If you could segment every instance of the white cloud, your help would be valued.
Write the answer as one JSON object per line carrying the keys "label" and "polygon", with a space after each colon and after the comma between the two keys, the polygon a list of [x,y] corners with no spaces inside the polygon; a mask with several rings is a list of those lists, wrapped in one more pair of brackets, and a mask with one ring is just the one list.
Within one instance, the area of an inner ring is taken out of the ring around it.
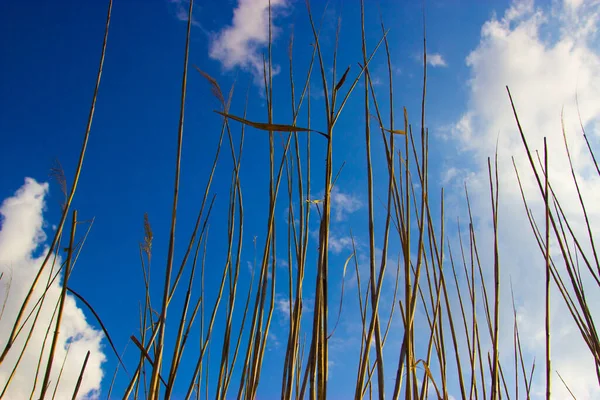
{"label": "white cloud", "polygon": [[[188,19],[188,9],[184,3],[183,0],[170,0],[169,2],[173,5],[175,13],[176,18],[181,21],[187,21]],[[188,2],[188,6],[189,8],[189,4]]]}
{"label": "white cloud", "polygon": [[[532,150],[543,150],[543,136],[548,136],[548,149],[550,156],[550,178],[570,222],[577,233],[585,236],[585,230],[575,191],[565,153],[561,129],[561,111],[564,107],[565,125],[572,157],[592,226],[600,226],[600,181],[591,172],[590,158],[581,137],[575,99],[577,92],[583,124],[592,140],[597,139],[600,119],[600,59],[593,44],[598,23],[598,2],[565,1],[561,4],[555,2],[552,10],[536,9],[532,1],[517,1],[509,8],[502,19],[492,18],[483,25],[479,45],[466,59],[472,76],[468,84],[470,100],[467,109],[458,119],[453,133],[459,156],[467,153],[477,166],[467,178],[479,236],[478,242],[481,247],[491,244],[490,200],[486,158],[494,154],[497,139],[499,154],[500,204],[499,216],[503,298],[502,304],[509,304],[503,317],[506,335],[507,354],[511,351],[512,314],[508,277],[512,277],[519,307],[520,328],[524,347],[529,356],[537,356],[538,368],[544,357],[544,341],[538,339],[543,331],[544,309],[544,275],[543,263],[527,221],[510,157],[515,156],[532,210],[538,217],[543,215],[543,204],[531,174],[504,85],[510,86],[525,134]],[[553,369],[558,370],[578,399],[598,398],[600,393],[591,357],[555,290],[552,300],[553,341]],[[552,394],[558,398],[570,397],[555,373]],[[544,384],[543,367],[536,370],[534,390],[540,394]],[[592,302],[597,299],[598,293],[591,290],[587,294]],[[462,188],[455,192],[455,201],[463,196]]]}
{"label": "white cloud", "polygon": [[427,62],[430,66],[435,67],[447,67],[447,63],[441,54],[437,53],[432,53],[427,55]]}
{"label": "white cloud", "polygon": [[[443,56],[439,53],[435,52],[431,53],[427,52],[427,64],[432,67],[447,67],[448,65],[446,61]],[[414,60],[420,62],[422,65],[423,61],[423,54],[422,52],[414,55],[413,58]]]}
{"label": "white cloud", "polygon": [[285,320],[288,320],[290,316],[290,303],[289,299],[287,295],[283,295],[277,294],[275,302],[276,308],[281,315],[282,315]]}
{"label": "white cloud", "polygon": [[441,182],[444,186],[449,184],[449,183],[454,181],[460,173],[459,169],[455,167],[450,167],[443,172]]}
{"label": "white cloud", "polygon": [[332,253],[336,254],[340,254],[342,251],[347,250],[352,251],[352,240],[350,236],[337,236],[330,232],[329,239],[329,249]]}
{"label": "white cloud", "polygon": [[[269,37],[269,0],[238,0],[238,6],[234,9],[232,23],[216,34],[212,39],[208,55],[213,59],[220,61],[225,70],[230,70],[236,67],[240,67],[253,73],[256,84],[263,84],[263,57],[262,50],[268,45]],[[271,0],[271,10],[272,22],[278,13],[288,7],[288,0]],[[273,38],[278,32],[277,27],[272,24]],[[273,72],[277,73],[275,66]]]}
{"label": "white cloud", "polygon": [[[5,199],[0,208],[0,273],[4,273],[0,286],[0,299],[6,299],[5,308],[0,320],[0,349],[4,347],[20,306],[48,250],[45,244],[46,236],[43,231],[44,221],[42,213],[49,184],[40,184],[33,179],[27,178],[24,185],[12,197]],[[102,333],[97,331],[88,324],[82,311],[71,296],[67,296],[51,375],[50,394],[54,391],[61,365],[69,349],[64,368],[56,394],[57,398],[71,398],[80,371],[87,351],[91,352],[79,393],[80,398],[97,398],[103,373],[101,365],[106,360],[101,348]],[[61,291],[61,284],[57,279],[50,287],[28,346],[5,397],[13,399],[29,398],[46,331],[51,321],[53,311]],[[14,344],[11,351],[0,367],[0,387],[3,387],[14,366],[31,325],[29,322]],[[44,291],[40,288],[48,282],[50,264],[40,278],[41,283],[35,291],[28,310],[34,305]],[[42,366],[40,373],[43,377],[51,335],[43,353]],[[38,382],[35,396],[39,396],[39,391],[42,380],[38,378]],[[58,257],[55,266],[61,265],[61,261]]]}
{"label": "white cloud", "polygon": [[289,263],[288,262],[285,258],[281,257],[279,257],[276,259],[276,263],[277,267],[286,269],[289,267]]}
{"label": "white cloud", "polygon": [[345,220],[348,214],[352,214],[362,208],[363,204],[356,196],[350,193],[345,193],[336,188],[334,188],[331,193],[331,202],[332,210],[334,215],[335,221],[339,222]]}
{"label": "white cloud", "polygon": [[267,342],[267,349],[268,351],[277,350],[280,348],[281,344],[278,335],[275,334],[272,329],[268,331]]}
{"label": "white cloud", "polygon": [[[189,0],[169,0],[171,7],[175,17],[180,21],[187,22],[189,13]],[[192,24],[196,26],[201,26],[195,17],[198,13],[199,5],[195,2],[193,10]]]}
{"label": "white cloud", "polygon": [[504,20],[508,22],[514,21],[519,19],[526,15],[531,14],[534,10],[534,0],[518,0],[513,2],[512,6],[508,9],[506,11],[504,16]]}
{"label": "white cloud", "polygon": [[565,0],[565,6],[575,10],[581,6],[584,2],[584,0]]}
{"label": "white cloud", "polygon": [[[290,302],[288,293],[277,293],[275,300],[275,307],[282,317],[284,321],[288,321],[290,317]],[[308,297],[304,297],[302,301],[302,313],[304,314],[311,313],[314,305],[314,299]],[[294,307],[296,302],[292,302],[291,304],[292,310]]]}
{"label": "white cloud", "polygon": [[384,84],[384,80],[379,76],[376,75],[372,77],[372,84],[375,86],[382,86]]}
{"label": "white cloud", "polygon": [[[339,223],[346,220],[349,214],[355,213],[363,207],[363,203],[353,194],[344,192],[335,187],[334,188],[331,193],[331,210],[332,220]],[[340,235],[336,230],[330,230],[329,237],[329,249],[332,253],[337,255],[345,251],[352,251],[352,239],[349,235],[343,234]],[[311,231],[311,235],[315,240],[319,240],[319,230],[315,230]],[[318,194],[320,195],[313,197],[316,199],[323,199],[323,193]],[[318,207],[322,207],[322,203],[320,203]]]}

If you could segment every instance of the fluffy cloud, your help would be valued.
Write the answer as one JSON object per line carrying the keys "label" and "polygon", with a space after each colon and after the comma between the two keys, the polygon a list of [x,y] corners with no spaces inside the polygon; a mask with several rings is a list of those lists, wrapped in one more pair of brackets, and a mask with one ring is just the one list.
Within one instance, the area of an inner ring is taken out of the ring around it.
{"label": "fluffy cloud", "polygon": [[277,310],[282,316],[285,320],[288,320],[290,316],[290,302],[288,297],[283,295],[277,294],[275,302],[276,308]]}
{"label": "fluffy cloud", "polygon": [[329,249],[332,253],[336,254],[340,254],[342,251],[346,250],[351,253],[352,249],[352,238],[349,236],[338,236],[330,232],[329,239]]}
{"label": "fluffy cloud", "polygon": [[[529,356],[538,359],[534,387],[536,397],[543,395],[545,378],[540,360],[544,360],[544,265],[528,223],[511,160],[513,155],[523,180],[525,192],[538,222],[543,226],[543,203],[531,174],[505,88],[509,86],[516,104],[522,126],[532,150],[543,151],[543,137],[548,137],[549,167],[550,180],[578,237],[586,237],[585,226],[567,159],[561,129],[561,113],[564,109],[564,122],[574,166],[586,204],[592,226],[600,226],[600,181],[595,173],[581,135],[576,100],[578,96],[582,121],[593,144],[597,140],[600,117],[600,58],[594,46],[598,24],[598,2],[566,1],[561,4],[554,1],[552,9],[540,9],[531,1],[515,1],[501,19],[493,18],[483,24],[479,46],[465,59],[472,75],[468,85],[470,98],[468,106],[454,126],[453,139],[457,146],[457,157],[468,155],[476,167],[471,170],[457,169],[443,177],[449,181],[463,178],[468,182],[481,247],[492,244],[491,211],[486,157],[493,155],[498,143],[500,194],[499,220],[502,275],[502,303],[506,309],[503,317],[506,340],[505,354],[510,354],[512,325],[509,278],[514,283],[523,344]],[[554,335],[552,339],[553,369],[559,372],[578,399],[598,398],[600,392],[591,357],[562,302],[557,291],[552,294],[552,322]],[[553,396],[561,399],[571,397],[554,372]],[[597,288],[587,285],[590,304],[600,304]],[[461,201],[462,184],[453,201]]]}
{"label": "fluffy cloud", "polygon": [[[427,56],[427,64],[432,67],[447,67],[448,65],[442,54],[436,52],[430,53],[428,51]],[[415,54],[413,57],[414,60],[420,62],[422,65],[423,61],[423,53],[419,53],[421,54]]]}
{"label": "fluffy cloud", "polygon": [[[289,293],[285,293],[276,293],[275,300],[275,309],[279,317],[279,322],[280,326],[287,326],[289,322],[290,316],[290,306]],[[304,296],[302,300],[302,312],[305,317],[302,319],[306,318],[306,314],[309,314],[313,312],[314,303],[314,299],[304,293]],[[291,304],[292,312],[295,304],[294,298]]]}
{"label": "fluffy cloud", "polygon": [[447,64],[445,60],[441,54],[437,53],[431,53],[433,54],[428,54],[427,58],[427,62],[430,66],[435,67],[447,67]]}
{"label": "fluffy cloud", "polygon": [[[355,194],[341,190],[335,186],[331,192],[330,200],[331,198],[331,208],[332,220],[335,222],[342,222],[347,220],[349,215],[358,211],[365,205]],[[312,200],[317,200],[317,203],[313,202],[310,205],[316,210],[318,206],[322,211],[322,203],[324,196],[324,191],[320,191],[318,194],[311,197]]]}
{"label": "fluffy cloud", "polygon": [[[349,236],[340,236],[334,232],[330,232],[329,237],[329,249],[333,254],[338,255],[343,251],[347,251],[348,253],[352,253],[352,238]],[[314,230],[316,231],[311,231],[311,235],[314,240],[318,242],[319,238],[319,230]]]}
{"label": "fluffy cloud", "polygon": [[[44,224],[43,214],[45,197],[48,191],[48,183],[41,184],[27,177],[24,184],[12,197],[5,199],[0,208],[0,272],[3,276],[0,282],[0,298],[4,303],[3,312],[0,317],[0,347],[3,348],[22,302],[41,263],[47,253],[46,236],[43,230]],[[88,324],[82,311],[71,296],[67,296],[51,375],[49,393],[54,393],[57,381],[56,398],[71,398],[80,371],[87,352],[91,352],[79,393],[80,398],[97,398],[103,373],[101,367],[105,359],[101,345],[103,335]],[[48,291],[27,349],[13,378],[5,397],[13,399],[29,398],[32,389],[40,354],[44,348],[41,367],[37,381],[36,395],[38,397],[52,336],[48,337],[45,349],[43,344],[47,328],[52,321],[54,309],[61,293],[61,283],[57,278]],[[11,373],[31,326],[29,322],[18,338],[9,354],[0,367],[0,388],[4,386]],[[32,308],[43,292],[42,288],[48,281],[51,264],[47,266],[47,271],[42,276],[28,309]],[[54,267],[54,272],[61,263],[61,259],[57,257]],[[57,376],[66,357],[60,381]]]}
{"label": "fluffy cloud", "polygon": [[339,222],[345,220],[348,214],[352,214],[362,208],[363,204],[356,196],[350,193],[345,193],[334,187],[331,194],[331,200],[332,210],[334,215],[335,221]]}
{"label": "fluffy cloud", "polygon": [[[263,58],[262,51],[269,42],[269,0],[238,0],[238,6],[234,9],[232,23],[219,32],[212,38],[208,55],[213,59],[220,61],[225,70],[230,70],[236,67],[240,67],[253,73],[256,84],[263,84]],[[286,8],[289,0],[271,0],[272,21],[277,13]],[[279,30],[272,23],[272,32],[275,36]],[[278,72],[274,67],[274,73]]]}

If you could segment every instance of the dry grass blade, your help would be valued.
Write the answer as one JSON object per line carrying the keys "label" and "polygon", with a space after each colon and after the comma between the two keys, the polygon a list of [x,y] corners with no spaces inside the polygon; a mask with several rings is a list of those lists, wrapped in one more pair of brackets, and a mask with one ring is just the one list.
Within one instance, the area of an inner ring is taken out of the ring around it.
{"label": "dry grass blade", "polygon": [[0,321],[2,320],[8,299],[9,299],[10,291],[11,291],[13,275],[11,274],[6,283],[2,282],[2,281],[4,277],[4,272],[3,272],[1,273],[0,274],[0,283],[3,283],[5,286],[5,294],[4,298],[2,302],[2,306],[0,310]]}
{"label": "dry grass blade", "polygon": [[[305,2],[313,36],[315,41],[314,45],[318,57],[322,86],[324,95],[325,105],[325,111],[327,122],[328,127],[334,126],[331,120],[331,116],[333,112],[332,106],[330,103],[329,91],[328,89],[326,76],[324,63],[320,45],[319,34],[315,26],[312,13],[310,4],[310,0],[305,0]],[[327,9],[327,5],[323,13],[323,18],[325,15],[325,10]]]}
{"label": "dry grass blade", "polygon": [[[189,321],[187,321],[187,315],[191,298],[192,291],[192,287],[196,269],[199,250],[203,240],[206,246],[206,232],[208,220],[210,217],[216,196],[215,194],[212,199],[198,240],[187,288],[185,295],[184,305],[181,309],[181,314],[177,336],[175,342],[174,351],[171,360],[171,368],[169,373],[167,390],[165,393],[165,398],[169,397],[174,386],[174,382],[177,371],[179,367],[185,344],[187,338],[200,304],[200,299],[197,301]],[[200,219],[202,210],[198,217],[195,229],[190,242],[190,246],[182,264],[182,269],[193,244]],[[175,292],[175,283],[172,291]]]}
{"label": "dry grass blade", "polygon": [[[69,352],[70,348],[70,344],[68,344],[66,349],[65,356],[58,375],[57,380],[52,397],[52,399],[55,399],[56,395],[60,382],[64,368]],[[86,358],[87,360],[87,355]]]}
{"label": "dry grass blade", "polygon": [[389,129],[384,127],[383,129],[387,132],[393,134],[402,135],[406,135],[406,131],[404,130]]}
{"label": "dry grass blade", "polygon": [[331,122],[332,127],[336,123],[346,103],[353,91],[356,86],[360,80],[363,74],[374,56],[382,43],[387,36],[388,31],[384,32],[380,40],[371,53],[368,58],[364,63],[364,65],[359,73],[356,77],[348,91],[342,101],[337,111],[335,111],[333,120]]}
{"label": "dry grass blade", "polygon": [[[577,193],[579,202],[584,218],[587,230],[589,241],[597,269],[600,274],[600,262],[597,253],[593,234],[592,233],[592,229],[589,218],[588,213],[581,191],[579,181],[572,162],[571,154],[568,143],[563,114],[561,113],[562,134],[565,150],[569,164],[572,180],[575,186]],[[595,156],[588,143],[588,149],[591,155],[593,163],[596,163]],[[548,171],[547,164],[544,169]],[[583,126],[581,128],[583,131]],[[547,176],[548,172],[546,172]]]}
{"label": "dry grass blade", "polygon": [[[3,389],[0,393],[0,398],[3,398],[24,356],[34,332],[34,328],[36,325],[46,298],[44,293],[38,300],[25,320],[21,328],[22,330],[24,328],[32,314],[35,312],[35,316],[32,322],[24,344],[21,347],[20,353],[16,361],[13,366],[11,374],[8,376]],[[59,302],[57,302],[47,327],[42,346],[42,350],[44,349],[48,337],[58,308]],[[31,398],[35,392],[37,381],[40,372],[42,361],[43,351],[40,352],[37,367],[36,366],[35,378],[31,392]],[[61,271],[63,267],[61,265],[53,278],[48,280],[46,287],[50,287]],[[51,274],[54,269],[56,260],[55,256],[51,270]],[[20,330],[16,332],[16,336],[20,335]]]}
{"label": "dry grass blade", "polygon": [[61,294],[59,299],[57,319],[51,346],[50,349],[40,395],[40,399],[44,399],[47,389],[49,388],[51,371],[54,359],[54,355],[58,341],[58,339],[66,295],[68,282],[71,271],[71,264],[73,253],[77,216],[77,210],[73,210],[70,238],[66,266],[64,274],[63,285],[61,290]]}
{"label": "dry grass blade", "polygon": [[499,335],[500,291],[500,271],[499,256],[498,233],[498,191],[499,193],[498,178],[497,150],[496,148],[495,167],[495,183],[492,176],[492,170],[490,158],[488,158],[488,167],[490,191],[492,208],[493,227],[494,237],[494,303],[493,334],[492,338],[493,342],[493,361],[491,370],[492,376],[491,398],[494,400],[500,397],[500,375],[499,352]]}
{"label": "dry grass blade", "polygon": [[424,360],[420,359],[421,360],[417,360],[413,367],[415,369],[420,363],[423,367],[426,375],[429,380],[433,383],[438,399],[442,399],[445,397],[441,395],[441,394],[436,384],[432,374],[428,365]]}
{"label": "dry grass blade", "polygon": [[346,80],[348,74],[350,70],[350,67],[347,67],[347,68],[342,76],[336,85],[334,89],[337,92],[342,87]]}
{"label": "dry grass blade", "polygon": [[76,386],[73,393],[72,400],[76,400],[82,381],[83,377],[88,361],[90,355],[90,351],[88,350],[85,357],[84,362],[77,381]]}
{"label": "dry grass blade", "polygon": [[565,387],[573,399],[576,400],[576,398],[572,391],[571,390],[558,371],[557,372],[556,370],[557,374]]}
{"label": "dry grass blade", "polygon": [[353,252],[346,260],[344,264],[342,278],[342,282],[340,298],[338,314],[336,320],[336,322],[331,332],[327,337],[328,341],[333,335],[338,325],[342,311],[342,308],[344,296],[344,290],[345,276],[347,268],[347,266],[350,261],[354,256]]}
{"label": "dry grass blade", "polygon": [[[117,364],[117,365],[113,374],[107,395],[107,399],[111,399],[111,394],[113,390],[117,375],[121,364]],[[124,349],[122,353],[121,354],[121,358],[124,355],[130,342],[128,341],[126,344]]]}
{"label": "dry grass blade", "polygon": [[551,392],[551,353],[550,330],[550,290],[551,278],[550,255],[550,227],[549,188],[549,180],[548,159],[547,142],[544,136],[544,146],[545,188],[544,192],[545,214],[545,330],[546,370],[546,400],[550,400]]}
{"label": "dry grass blade", "polygon": [[514,336],[515,358],[515,395],[518,400],[518,390],[519,386],[518,379],[518,368],[517,361],[520,360],[520,366],[522,371],[526,392],[529,393],[529,384],[527,378],[524,361],[522,349],[520,341],[520,336],[516,309],[512,284],[512,279],[511,282],[511,292],[513,312],[514,326]]}
{"label": "dry grass blade", "polygon": [[[141,352],[142,354],[152,367],[154,367],[154,362],[151,357],[148,353],[146,349],[144,347],[135,336],[132,335],[130,338],[132,341]],[[167,382],[159,375],[159,379],[163,384],[166,388]]]}
{"label": "dry grass blade", "polygon": [[589,152],[597,172],[600,177],[600,168],[590,144],[585,130],[583,124],[580,111],[578,97],[577,91],[575,97],[576,101],[576,104],[580,126],[588,151]]}
{"label": "dry grass blade", "polygon": [[[38,358],[33,384],[31,390],[30,396],[30,400],[32,400],[36,392],[39,381],[40,374],[42,373],[42,367],[44,355],[48,338],[49,338],[51,330],[54,325],[54,321],[60,305],[60,301],[57,301],[52,314],[50,322],[47,327],[42,344],[40,354]],[[8,381],[3,392],[8,388],[9,381]],[[22,353],[26,350],[24,345]],[[29,332],[33,332],[33,328],[32,330]]]}
{"label": "dry grass blade", "polygon": [[[450,303],[445,277],[443,273],[440,275],[440,279],[444,296],[444,302],[446,309],[446,314],[448,317],[448,321],[450,328],[451,337],[455,356],[456,366],[457,373],[458,373],[461,396],[464,399],[468,398],[466,392],[464,384],[463,373],[459,352],[458,339],[458,333],[454,323],[453,312]],[[456,290],[460,290],[458,286]]]}
{"label": "dry grass blade", "polygon": [[117,351],[113,341],[100,317],[91,305],[85,298],[71,288],[67,286],[67,290],[83,303],[84,303],[86,307],[90,310],[99,324],[111,347],[120,364],[123,368],[126,373],[128,372],[122,360]]}
{"label": "dry grass blade", "polygon": [[265,123],[255,122],[226,113],[215,110],[214,112],[226,118],[229,118],[241,123],[252,127],[261,130],[272,132],[314,132],[319,134],[327,138],[327,134],[313,129],[303,128],[292,125]]}

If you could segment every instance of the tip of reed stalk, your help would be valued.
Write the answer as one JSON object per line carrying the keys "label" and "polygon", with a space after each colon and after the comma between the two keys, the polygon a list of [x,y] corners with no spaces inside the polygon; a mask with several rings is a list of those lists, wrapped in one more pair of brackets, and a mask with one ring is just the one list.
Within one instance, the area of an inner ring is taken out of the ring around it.
{"label": "tip of reed stalk", "polygon": [[217,98],[224,108],[225,110],[225,100],[221,89],[219,85],[215,79],[213,78],[207,73],[202,70],[197,66],[193,67],[210,83],[211,87],[211,91],[216,98]]}
{"label": "tip of reed stalk", "polygon": [[142,248],[145,253],[150,257],[151,253],[153,237],[153,233],[150,222],[149,223],[149,218],[147,213],[144,213],[144,243],[142,244]]}
{"label": "tip of reed stalk", "polygon": [[67,184],[65,174],[60,162],[57,158],[53,164],[50,170],[50,177],[56,180],[65,198],[67,197]]}

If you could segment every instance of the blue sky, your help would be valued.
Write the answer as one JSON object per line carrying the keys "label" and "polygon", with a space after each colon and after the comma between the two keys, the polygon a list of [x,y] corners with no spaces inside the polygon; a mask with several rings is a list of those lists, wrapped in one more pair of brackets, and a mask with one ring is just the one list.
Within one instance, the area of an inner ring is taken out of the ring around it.
{"label": "blue sky", "polygon": [[[599,7],[594,2],[470,1],[426,1],[428,72],[426,124],[431,133],[431,184],[437,194],[443,184],[447,189],[449,227],[463,211],[462,186],[465,181],[472,185],[477,221],[483,237],[489,237],[486,183],[486,157],[493,154],[496,137],[502,134],[503,180],[513,179],[508,156],[520,153],[503,86],[510,84],[531,128],[536,147],[544,134],[556,138],[556,152],[560,152],[560,109],[565,105],[571,127],[575,127],[574,94],[578,90],[584,123],[597,141],[597,120],[600,115],[600,66],[596,36]],[[147,212],[154,231],[153,276],[158,277],[164,266],[168,239],[187,7],[185,0],[115,1],[105,64],[87,155],[74,203],[82,219],[96,219],[70,282],[100,313],[120,352],[139,328],[138,303],[144,299],[138,245],[143,238],[143,215]],[[63,165],[69,183],[73,175],[89,109],[105,23],[106,3],[60,0],[54,3],[5,1],[0,6],[0,72],[3,77],[0,87],[0,199],[16,198],[20,187],[39,192],[45,201],[31,203],[39,220],[43,202],[43,225],[32,224],[31,232],[45,231],[49,237],[59,218],[62,199],[59,185],[48,177],[55,158]],[[265,51],[264,42],[236,48],[223,32],[243,36],[260,29],[251,18],[243,20],[244,28],[231,22],[239,1],[199,1],[195,3],[189,61],[215,78],[226,94],[235,80],[232,114],[241,115],[248,92],[248,117],[256,121],[266,121],[266,103],[252,62]],[[357,92],[347,104],[335,133],[334,171],[346,163],[338,182],[332,230],[332,277],[341,278],[343,263],[350,253],[349,230],[354,232],[361,255],[367,250],[365,145],[362,95]],[[191,67],[188,84],[177,239],[176,263],[181,259],[197,213],[223,120],[212,111],[220,107],[207,82]],[[419,2],[367,1],[366,10],[368,47],[372,49],[381,36],[379,9],[388,28],[394,73],[396,116],[405,105],[415,129],[419,129],[422,76],[422,6]],[[282,70],[274,79],[275,122],[289,120],[288,40],[293,26],[296,88],[302,87],[311,52],[312,35],[303,1],[279,0],[274,16],[273,63]],[[268,200],[268,135],[248,128],[245,138],[241,177],[246,214],[240,293],[245,293],[251,275],[245,265],[253,260],[253,236],[262,249]],[[227,205],[231,168],[229,149],[224,146],[212,189],[218,200],[211,218],[207,262],[207,305],[212,304],[224,262]],[[355,284],[348,275],[349,287],[340,325],[332,343],[331,391],[344,399],[353,392],[346,379],[356,374],[352,358],[358,350]],[[361,62],[359,2],[332,1],[327,10],[321,41],[325,55],[332,53],[337,16],[342,18],[338,75],[348,66],[353,79]],[[522,228],[522,206],[513,185],[506,193],[506,239],[508,279],[534,279],[519,266],[531,264],[531,234]],[[281,354],[285,351],[286,314],[276,310],[259,395],[273,399],[279,391]],[[386,55],[381,49],[370,66],[383,109],[388,109]],[[376,192],[383,200],[387,182],[381,139],[376,138],[373,150]],[[324,144],[313,134],[313,196],[322,192]],[[277,208],[279,257],[286,257],[286,199],[283,191]],[[575,369],[570,374],[581,398],[592,398],[600,392],[586,375]],[[100,396],[105,396],[116,362],[104,340]],[[314,113],[312,125],[323,130],[322,98],[316,69],[311,84]],[[540,309],[526,289],[519,299],[525,321],[536,321]],[[133,366],[138,353],[130,343],[125,356],[126,365]],[[590,199],[598,199],[598,184],[590,177],[587,188]],[[285,294],[286,268],[280,268],[277,293]],[[394,277],[385,288],[384,310],[389,310]],[[393,359],[401,337],[392,335],[387,353]],[[566,371],[583,359],[578,354],[563,359]],[[305,295],[310,300],[314,271],[307,272]],[[581,147],[577,147],[582,177],[588,170]],[[121,372],[114,389],[119,394],[128,380]],[[313,13],[320,17],[325,2],[313,1]],[[48,189],[33,183],[23,186],[25,177],[50,184]],[[395,260],[400,249],[396,238],[388,256]],[[378,206],[376,216],[380,233],[385,210]],[[250,9],[260,7],[261,1],[238,0]],[[339,285],[332,286],[331,303],[337,305]],[[533,339],[528,348],[530,356],[540,353]],[[189,377],[184,368],[177,382],[185,383]],[[235,137],[239,139],[239,124],[232,124]],[[316,239],[311,240],[311,253],[316,254]],[[395,370],[395,362],[387,362],[389,372]],[[531,322],[531,338],[538,331]],[[312,230],[318,229],[314,212]],[[159,299],[161,285],[153,288]],[[89,324],[96,326],[86,309]]]}

